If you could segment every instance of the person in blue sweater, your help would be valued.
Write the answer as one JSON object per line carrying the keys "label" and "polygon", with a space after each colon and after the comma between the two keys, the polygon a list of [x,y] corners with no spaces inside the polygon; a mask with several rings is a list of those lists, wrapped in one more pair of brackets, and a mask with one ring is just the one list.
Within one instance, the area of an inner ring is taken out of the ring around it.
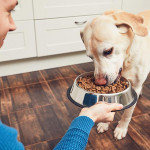
{"label": "person in blue sweater", "polygon": [[[124,107],[120,104],[114,103],[111,104],[102,102],[98,102],[98,103],[88,108],[83,108],[80,113],[78,117],[73,120],[68,130],[64,136],[54,149],[55,150],[84,150],[88,141],[88,138],[91,130],[95,123],[100,122],[109,122],[113,121],[114,116],[114,112],[111,111],[118,110],[120,110]],[[17,140],[17,131],[13,128],[9,127],[5,125],[0,122],[0,150],[24,150],[24,146]]]}
{"label": "person in blue sweater", "polygon": [[[80,113],[78,117],[73,120],[68,130],[64,136],[54,149],[55,150],[84,150],[86,146],[88,139],[89,134],[92,128],[96,122],[109,122],[113,120],[114,114],[115,113],[111,111],[123,109],[122,108],[123,106],[119,104],[113,103],[115,104],[111,104],[100,102],[89,108],[83,108]],[[1,48],[4,42],[4,40],[6,36],[9,31],[14,31],[16,28],[15,24],[12,17],[11,16],[11,12],[15,7],[18,3],[18,0],[0,0],[0,48]],[[0,150],[23,150],[25,149],[22,143],[18,141],[17,136],[19,135],[18,134],[17,130],[4,124],[0,121]]]}
{"label": "person in blue sweater", "polygon": [[120,110],[124,107],[121,104],[113,103],[98,102],[98,103],[92,106],[87,108],[83,108],[80,113],[78,117],[73,120],[68,130],[64,136],[54,149],[55,150],[84,150],[88,141],[88,138],[91,130],[95,123],[102,122],[109,122],[113,121],[114,115],[115,113],[111,111]]}

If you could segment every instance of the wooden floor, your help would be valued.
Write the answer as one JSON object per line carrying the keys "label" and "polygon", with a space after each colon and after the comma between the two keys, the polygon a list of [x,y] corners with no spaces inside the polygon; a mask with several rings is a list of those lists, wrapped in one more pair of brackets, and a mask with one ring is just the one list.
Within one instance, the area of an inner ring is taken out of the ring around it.
{"label": "wooden floor", "polygon": [[[19,139],[25,146],[26,150],[52,150],[66,132],[72,120],[77,117],[80,111],[80,108],[71,103],[67,98],[66,93],[67,89],[71,86],[76,76],[84,72],[91,71],[93,70],[93,63],[86,63],[84,64],[74,65],[70,66],[40,71],[9,76],[4,77],[0,78],[0,117],[3,123],[16,128],[19,132]],[[96,131],[96,126],[94,126],[90,134],[89,140],[86,149],[87,150],[150,150],[150,74],[144,85],[143,94],[138,102],[134,112],[132,120],[130,124],[127,136],[122,140],[116,141],[113,136],[113,131],[122,113],[122,112],[117,113],[113,123],[112,122],[108,131],[102,134],[98,134]]]}

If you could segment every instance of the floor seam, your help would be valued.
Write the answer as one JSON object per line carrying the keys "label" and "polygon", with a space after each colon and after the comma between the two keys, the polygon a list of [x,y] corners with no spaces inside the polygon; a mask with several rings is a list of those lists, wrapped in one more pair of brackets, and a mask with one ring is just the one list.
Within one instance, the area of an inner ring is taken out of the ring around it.
{"label": "floor seam", "polygon": [[[143,139],[148,147],[150,146],[148,145],[147,144],[147,143],[143,137],[141,137],[140,133],[137,132],[135,128],[134,129],[130,123],[129,126],[136,134],[137,134]],[[136,141],[134,140],[133,140],[134,142]],[[130,137],[132,138],[131,135]]]}
{"label": "floor seam", "polygon": [[145,112],[147,113],[140,114],[132,117],[132,118],[136,118],[141,116],[150,114],[150,112]]}
{"label": "floor seam", "polygon": [[42,71],[39,71],[41,75],[45,81],[48,88],[53,97],[57,100],[56,96],[54,95],[48,83],[41,72]]}
{"label": "floor seam", "polygon": [[37,82],[29,84],[24,84],[17,86],[4,88],[4,90],[6,90],[10,89],[23,87],[37,84],[46,82],[44,81],[39,81],[41,82]]}
{"label": "floor seam", "polygon": [[50,139],[39,142],[32,144],[27,145],[24,147],[27,147],[35,145],[42,143],[51,141],[56,140],[60,138],[60,139],[64,136],[62,136],[52,139]]}

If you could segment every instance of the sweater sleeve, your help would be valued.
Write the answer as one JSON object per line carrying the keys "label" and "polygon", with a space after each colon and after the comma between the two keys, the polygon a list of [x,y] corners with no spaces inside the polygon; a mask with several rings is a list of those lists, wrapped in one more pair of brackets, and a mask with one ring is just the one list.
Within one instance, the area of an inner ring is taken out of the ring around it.
{"label": "sweater sleeve", "polygon": [[94,125],[94,124],[93,120],[88,117],[84,116],[80,116],[76,118],[72,121],[72,122],[68,130],[64,136],[58,144],[54,149],[55,150],[84,150],[88,141],[88,138],[91,130]]}
{"label": "sweater sleeve", "polygon": [[17,136],[18,134],[17,130],[11,127],[9,127],[5,125],[0,121],[0,150],[24,150],[24,147],[22,143],[17,140]]}

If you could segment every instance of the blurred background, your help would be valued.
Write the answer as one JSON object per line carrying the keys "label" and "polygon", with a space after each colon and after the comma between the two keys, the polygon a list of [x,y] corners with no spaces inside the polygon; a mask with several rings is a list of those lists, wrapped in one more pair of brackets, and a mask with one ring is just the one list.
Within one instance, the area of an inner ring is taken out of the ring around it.
{"label": "blurred background", "polygon": [[101,14],[105,11],[115,9],[121,9],[128,12],[137,13],[144,10],[150,9],[150,0],[19,0],[19,5],[15,9],[15,10],[12,14],[14,18],[17,28],[17,30],[8,34],[4,45],[0,51],[0,76],[10,75],[15,74],[45,69],[63,66],[82,63],[91,61],[85,54],[85,48],[80,37],[80,30],[86,23],[88,21],[96,16]]}

